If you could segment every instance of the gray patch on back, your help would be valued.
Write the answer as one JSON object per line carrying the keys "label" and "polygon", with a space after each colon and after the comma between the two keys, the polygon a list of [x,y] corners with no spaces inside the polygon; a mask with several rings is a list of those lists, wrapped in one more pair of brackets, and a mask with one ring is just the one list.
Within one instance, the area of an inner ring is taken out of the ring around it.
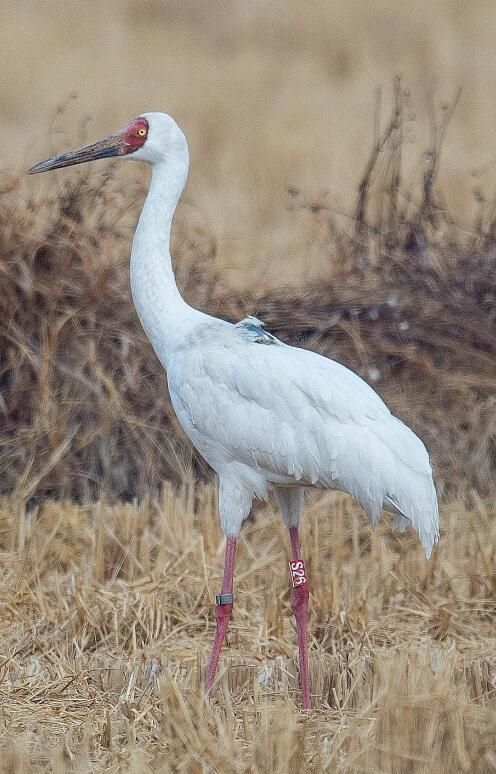
{"label": "gray patch on back", "polygon": [[268,345],[280,345],[281,343],[277,338],[265,330],[265,323],[254,316],[249,316],[242,320],[235,325],[235,328],[241,332],[245,336],[253,343],[256,343]]}

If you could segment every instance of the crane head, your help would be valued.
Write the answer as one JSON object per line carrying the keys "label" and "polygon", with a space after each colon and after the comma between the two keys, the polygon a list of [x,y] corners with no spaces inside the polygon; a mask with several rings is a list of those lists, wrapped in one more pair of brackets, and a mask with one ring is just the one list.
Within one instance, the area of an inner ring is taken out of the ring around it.
{"label": "crane head", "polygon": [[178,152],[187,159],[187,146],[183,134],[173,119],[165,113],[145,113],[127,124],[123,129],[96,142],[40,162],[28,170],[28,174],[34,174],[104,158],[117,157],[146,161],[153,163],[162,160],[166,160]]}

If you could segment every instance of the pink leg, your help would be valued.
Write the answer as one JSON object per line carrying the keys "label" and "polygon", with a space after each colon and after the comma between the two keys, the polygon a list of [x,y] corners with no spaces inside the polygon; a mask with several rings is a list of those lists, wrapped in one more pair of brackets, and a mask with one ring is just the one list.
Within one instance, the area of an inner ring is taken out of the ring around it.
{"label": "pink leg", "polygon": [[236,544],[236,537],[228,537],[226,544],[224,574],[221,593],[216,596],[216,608],[215,615],[217,624],[214,642],[205,685],[205,690],[208,694],[213,684],[217,668],[220,653],[233,609],[233,581],[235,560]]}
{"label": "pink leg", "polygon": [[300,680],[303,709],[310,709],[310,687],[308,667],[308,635],[307,630],[309,593],[304,564],[301,558],[298,527],[292,527],[289,529],[292,551],[292,561],[290,565],[293,587],[291,602],[296,621],[299,652]]}

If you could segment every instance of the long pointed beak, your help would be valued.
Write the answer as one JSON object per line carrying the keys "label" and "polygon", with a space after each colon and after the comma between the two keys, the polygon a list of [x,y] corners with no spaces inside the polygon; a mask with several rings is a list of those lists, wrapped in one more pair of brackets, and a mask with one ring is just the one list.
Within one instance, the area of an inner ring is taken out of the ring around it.
{"label": "long pointed beak", "polygon": [[116,156],[123,154],[124,144],[123,138],[119,135],[111,135],[92,144],[86,145],[78,149],[59,155],[50,158],[40,162],[29,169],[28,174],[35,174],[55,169],[79,164],[94,160]]}

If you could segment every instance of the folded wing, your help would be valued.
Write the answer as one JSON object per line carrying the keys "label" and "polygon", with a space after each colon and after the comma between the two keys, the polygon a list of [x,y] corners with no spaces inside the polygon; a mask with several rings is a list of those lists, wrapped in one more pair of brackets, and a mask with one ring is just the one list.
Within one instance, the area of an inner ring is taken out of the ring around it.
{"label": "folded wing", "polygon": [[262,343],[233,329],[231,334],[175,354],[169,369],[169,384],[174,405],[182,425],[215,470],[236,461],[257,471],[274,483],[296,483],[336,488],[348,492],[364,507],[373,523],[377,522],[383,507],[396,513],[395,526],[404,529],[408,522],[415,528],[428,556],[438,537],[438,506],[428,454],[422,442],[406,425],[392,415],[380,397],[356,374],[336,362],[312,352],[284,345],[276,340]]}

